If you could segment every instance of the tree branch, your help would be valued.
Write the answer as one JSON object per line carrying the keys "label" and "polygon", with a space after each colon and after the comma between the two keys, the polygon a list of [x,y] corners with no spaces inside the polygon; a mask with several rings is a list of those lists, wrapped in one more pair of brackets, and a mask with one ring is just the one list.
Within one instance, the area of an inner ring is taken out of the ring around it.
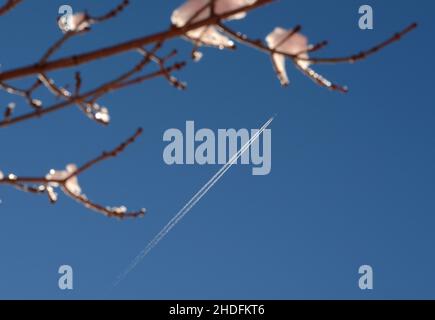
{"label": "tree branch", "polygon": [[13,9],[20,3],[23,1],[21,0],[7,0],[5,4],[1,7],[0,8],[0,16],[5,14],[12,10]]}
{"label": "tree branch", "polygon": [[191,30],[197,29],[203,26],[216,24],[221,20],[241,12],[249,11],[277,0],[259,0],[255,3],[225,13],[219,16],[212,16],[203,20],[186,26],[182,28],[178,28],[172,27],[165,31],[157,33],[123,43],[89,52],[64,58],[49,62],[37,64],[0,73],[0,82],[41,73],[60,69],[64,69],[76,66],[100,59],[109,57],[137,49],[153,43],[160,43],[183,35],[187,32]]}
{"label": "tree branch", "polygon": [[[310,52],[317,51],[323,48],[327,45],[326,41],[321,42],[304,51],[292,54],[279,50],[280,45],[286,41],[299,31],[301,27],[297,26],[274,48],[269,48],[262,40],[254,40],[239,32],[234,31],[223,23],[219,21],[218,26],[221,31],[225,33],[235,40],[241,43],[265,53],[272,57],[274,54],[278,54],[290,59],[301,72],[321,86],[344,93],[348,91],[347,87],[336,84],[328,80],[309,67],[305,68],[301,68],[299,64],[301,62],[309,62],[310,64],[339,63],[353,63],[365,59],[392,44],[398,41],[417,27],[417,23],[413,23],[401,31],[397,33],[390,38],[386,40],[366,51],[362,51],[358,54],[348,56],[339,58],[306,58],[300,55]],[[282,77],[273,60],[274,68],[279,77]]]}
{"label": "tree branch", "polygon": [[[11,185],[22,191],[42,194],[47,193],[52,203],[57,202],[57,195],[52,188],[60,187],[64,193],[86,207],[110,217],[114,217],[122,219],[127,218],[134,218],[143,216],[147,210],[143,209],[133,212],[128,212],[124,206],[118,207],[106,207],[93,202],[80,192],[75,191],[77,186],[80,189],[76,178],[96,165],[104,161],[114,157],[125,151],[128,146],[134,143],[143,131],[140,127],[134,134],[112,150],[103,152],[101,155],[87,162],[75,170],[63,172],[57,172],[53,170],[50,174],[44,177],[18,177],[14,174],[10,174],[5,177],[0,177],[0,185]],[[34,186],[28,184],[39,184]],[[62,177],[54,178],[57,175]]]}

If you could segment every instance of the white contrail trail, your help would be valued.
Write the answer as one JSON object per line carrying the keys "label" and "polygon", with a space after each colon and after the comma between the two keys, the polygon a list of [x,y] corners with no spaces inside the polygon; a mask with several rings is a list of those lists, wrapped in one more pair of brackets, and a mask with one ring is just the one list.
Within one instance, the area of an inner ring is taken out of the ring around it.
{"label": "white contrail trail", "polygon": [[130,273],[151,250],[175,227],[178,223],[205,195],[237,161],[256,140],[271,123],[275,119],[272,117],[253,135],[249,141],[245,143],[239,151],[231,157],[227,163],[203,186],[186,204],[147,245],[136,257],[126,269],[123,273],[120,274],[114,284],[116,286]]}

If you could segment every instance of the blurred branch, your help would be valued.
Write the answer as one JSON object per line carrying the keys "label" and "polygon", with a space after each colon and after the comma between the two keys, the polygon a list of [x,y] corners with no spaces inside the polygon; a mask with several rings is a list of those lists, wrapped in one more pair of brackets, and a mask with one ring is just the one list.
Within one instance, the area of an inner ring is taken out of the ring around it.
{"label": "blurred branch", "polygon": [[64,193],[83,205],[87,208],[91,209],[110,217],[116,217],[121,219],[126,218],[142,217],[145,213],[145,209],[133,212],[128,212],[124,206],[118,207],[106,207],[91,201],[83,193],[75,191],[78,187],[77,177],[101,162],[117,156],[124,151],[130,145],[135,142],[138,137],[144,132],[140,127],[134,134],[115,148],[110,151],[105,151],[99,156],[87,162],[77,169],[64,172],[57,172],[53,170],[46,177],[19,177],[14,174],[8,174],[7,176],[0,178],[0,185],[11,185],[22,191],[33,193],[46,194],[49,196],[51,202],[54,203],[57,201],[57,196],[54,191],[54,188],[60,187]]}
{"label": "blurred branch", "polygon": [[22,2],[22,0],[7,0],[5,4],[4,5],[0,7],[0,16],[5,14],[7,13],[16,7],[18,4]]}

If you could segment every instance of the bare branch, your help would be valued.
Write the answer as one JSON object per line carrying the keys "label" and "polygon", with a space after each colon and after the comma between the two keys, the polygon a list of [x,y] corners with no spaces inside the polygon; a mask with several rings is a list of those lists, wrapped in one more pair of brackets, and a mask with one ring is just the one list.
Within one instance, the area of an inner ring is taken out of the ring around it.
{"label": "bare branch", "polygon": [[259,0],[253,4],[241,7],[231,11],[226,12],[219,16],[212,16],[201,21],[193,23],[185,27],[181,28],[172,27],[167,30],[140,38],[112,46],[77,55],[72,56],[41,64],[37,64],[0,73],[0,82],[50,71],[69,68],[116,55],[137,49],[153,43],[160,43],[178,37],[183,36],[187,31],[197,29],[203,26],[212,25],[217,23],[222,20],[242,12],[247,12],[270,3],[277,0]]}
{"label": "bare branch", "polygon": [[77,96],[80,94],[80,91],[82,83],[81,73],[80,72],[76,72],[75,75],[75,89],[74,93],[76,97]]}
{"label": "bare branch", "polygon": [[116,7],[105,14],[97,17],[89,17],[95,22],[103,22],[108,20],[114,18],[123,11],[124,11],[126,7],[130,4],[129,1],[130,0],[122,0],[122,2]]}
{"label": "bare branch", "polygon": [[0,16],[5,14],[15,8],[18,4],[22,2],[22,0],[7,0],[5,4],[1,7],[0,8]]}
{"label": "bare branch", "polygon": [[6,83],[1,83],[0,81],[0,89],[4,89],[7,93],[18,96],[23,97],[27,104],[33,108],[36,109],[40,109],[42,105],[42,103],[39,99],[35,99],[32,97],[33,93],[41,84],[42,83],[38,80],[28,89],[21,89],[13,86]]}

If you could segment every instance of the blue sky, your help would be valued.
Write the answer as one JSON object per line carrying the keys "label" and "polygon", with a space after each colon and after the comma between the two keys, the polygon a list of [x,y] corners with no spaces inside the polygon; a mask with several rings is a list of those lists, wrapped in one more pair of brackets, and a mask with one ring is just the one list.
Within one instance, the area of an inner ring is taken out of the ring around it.
{"label": "blue sky", "polygon": [[[265,37],[275,26],[290,27],[301,23],[312,42],[328,39],[331,45],[321,54],[333,56],[356,52],[387,37],[416,20],[420,27],[402,41],[366,61],[353,65],[321,66],[316,69],[333,80],[349,85],[351,93],[343,95],[319,87],[290,67],[291,86],[284,89],[279,86],[267,56],[241,46],[235,53],[204,48],[204,59],[199,63],[190,63],[178,76],[190,86],[186,92],[177,91],[159,79],[109,95],[101,101],[110,108],[113,120],[108,129],[98,126],[73,108],[43,118],[0,130],[0,170],[23,175],[42,175],[52,168],[62,168],[69,162],[81,163],[114,146],[140,126],[145,129],[143,137],[119,157],[104,163],[82,176],[80,181],[88,196],[102,203],[148,209],[149,213],[144,219],[119,222],[91,212],[63,196],[55,207],[45,199],[0,186],[0,298],[44,298],[67,299],[87,298],[180,299],[299,299],[435,298],[434,211],[435,151],[434,103],[432,95],[435,48],[433,38],[435,5],[430,1],[297,1],[285,0],[252,13],[244,21],[232,22],[232,26],[255,37]],[[278,114],[272,125],[272,173],[266,176],[252,176],[250,166],[234,166],[216,186],[142,263],[116,289],[111,286],[114,279],[158,231],[217,170],[219,166],[167,166],[163,160],[163,132],[171,127],[183,129],[187,120],[194,120],[197,128],[259,128],[272,114]],[[34,62],[60,34],[56,26],[57,10],[66,1],[27,1],[0,21],[0,61],[3,70]],[[169,25],[170,14],[182,1],[133,1],[129,9],[115,20],[95,27],[92,33],[71,42],[57,57],[96,48],[164,29]],[[90,86],[122,71],[136,61],[133,53],[85,66],[84,85]],[[375,28],[372,32],[358,29],[358,9],[364,3],[374,7]],[[57,289],[58,269],[64,263],[74,268],[74,290],[66,292]],[[374,290],[369,292],[358,289],[358,267],[365,263],[374,268]],[[112,1],[68,1],[75,11],[103,12]],[[180,58],[188,58],[190,44],[177,39],[167,44],[167,49],[180,48]],[[73,70],[51,74],[61,83],[71,81]],[[10,98],[1,92],[0,106],[6,105]]]}

